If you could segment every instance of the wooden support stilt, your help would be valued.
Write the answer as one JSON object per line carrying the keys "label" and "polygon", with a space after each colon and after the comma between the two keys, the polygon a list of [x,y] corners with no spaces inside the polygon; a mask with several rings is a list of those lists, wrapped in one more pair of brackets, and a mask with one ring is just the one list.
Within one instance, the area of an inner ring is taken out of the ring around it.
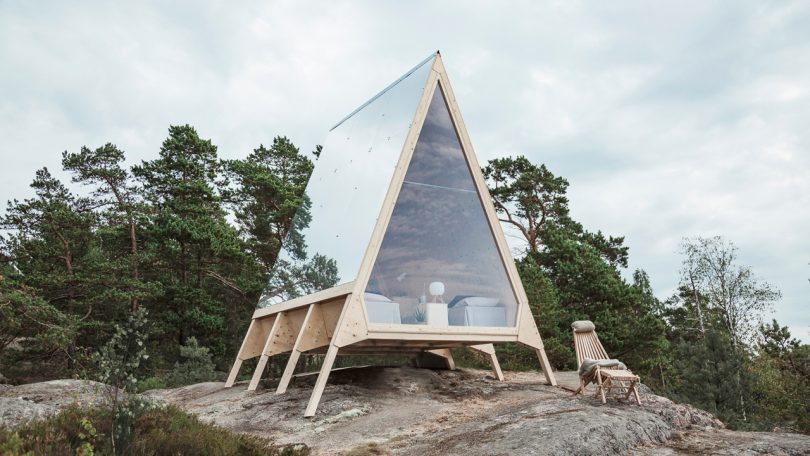
{"label": "wooden support stilt", "polygon": [[545,352],[543,342],[529,308],[526,306],[520,314],[518,325],[518,342],[533,349],[538,357],[546,380],[551,386],[558,386]]}
{"label": "wooden support stilt", "polygon": [[482,344],[476,345],[469,346],[470,349],[476,351],[480,352],[484,354],[489,358],[492,369],[494,375],[499,381],[503,381],[504,377],[496,355],[495,349],[493,344]]}
{"label": "wooden support stilt", "polygon": [[[304,342],[304,338],[308,336],[314,312],[320,314],[319,308],[316,307],[316,304],[310,304],[308,308],[300,329],[296,338],[286,367],[277,387],[276,394],[280,394],[285,392],[288,386],[296,366],[301,354],[301,346]],[[320,316],[319,314],[316,318]]]}
{"label": "wooden support stilt", "polygon": [[490,354],[490,359],[492,366],[492,368],[496,377],[499,381],[504,381],[504,377],[500,366],[497,357],[495,353],[491,353],[493,354]]}
{"label": "wooden support stilt", "polygon": [[456,368],[454,360],[450,349],[436,349],[434,350],[428,350],[428,352],[440,357],[444,358],[446,365],[449,370],[455,370]]}
{"label": "wooden support stilt", "polygon": [[535,351],[540,361],[546,381],[553,386],[557,386],[557,382],[552,370],[546,354],[543,348],[535,348]]}
{"label": "wooden support stilt", "polygon": [[603,381],[600,373],[598,367],[597,368],[597,373],[596,371],[598,387],[598,392],[601,396],[602,403],[606,405],[606,398],[604,389],[603,385]]}
{"label": "wooden support stilt", "polygon": [[260,320],[252,319],[249,326],[226,382],[224,386],[227,388],[233,386],[242,364],[244,360],[257,356],[259,353],[259,337],[267,321],[271,321],[276,317],[270,317],[270,320],[266,319]]}
{"label": "wooden support stilt", "polygon": [[241,367],[243,361],[237,357],[233,365],[225,384],[226,388],[232,387],[238,374]]}
{"label": "wooden support stilt", "polygon": [[281,394],[286,392],[293,374],[294,374],[295,368],[300,358],[301,352],[294,348],[290,355],[289,359],[282,376],[277,387],[276,394]]}
{"label": "wooden support stilt", "polygon": [[338,346],[333,343],[330,346],[324,358],[323,363],[314,388],[307,406],[304,416],[307,417],[311,417],[315,415],[320,400],[338,351]]}
{"label": "wooden support stilt", "polygon": [[272,343],[279,329],[285,318],[285,313],[281,312],[277,316],[274,321],[266,340],[258,363],[255,370],[252,378],[248,387],[248,391],[254,391],[257,387],[266,366],[269,356],[268,350]]}

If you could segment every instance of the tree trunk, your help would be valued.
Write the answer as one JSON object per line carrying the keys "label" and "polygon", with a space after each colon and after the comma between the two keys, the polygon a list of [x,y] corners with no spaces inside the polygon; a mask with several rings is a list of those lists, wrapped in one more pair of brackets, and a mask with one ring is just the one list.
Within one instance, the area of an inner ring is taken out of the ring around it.
{"label": "tree trunk", "polygon": [[[110,179],[105,179],[107,184],[113,193],[121,210],[127,213],[130,242],[130,249],[132,257],[131,262],[131,270],[132,276],[135,281],[139,281],[139,265],[138,250],[135,221],[131,210],[126,203],[123,196]],[[133,296],[130,298],[131,304],[131,311],[134,312],[139,309],[139,302],[137,298]]]}
{"label": "tree trunk", "polygon": [[696,288],[692,271],[690,266],[689,273],[689,277],[695,300],[696,309],[698,314],[699,326],[701,334],[705,336],[705,330],[704,323],[701,306],[699,294]]}

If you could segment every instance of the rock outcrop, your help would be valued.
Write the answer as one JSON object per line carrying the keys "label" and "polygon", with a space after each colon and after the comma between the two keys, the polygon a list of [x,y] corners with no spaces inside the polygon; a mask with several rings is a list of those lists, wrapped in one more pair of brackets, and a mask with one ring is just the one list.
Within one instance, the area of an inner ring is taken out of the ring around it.
{"label": "rock outcrop", "polygon": [[27,384],[17,386],[5,385],[0,385],[0,426],[13,427],[34,420],[45,418],[74,403],[95,406],[104,403],[107,386],[101,383],[85,380],[60,379],[51,381]]}
{"label": "rock outcrop", "polygon": [[[272,382],[253,392],[246,391],[246,382],[225,390],[220,382],[203,383],[180,388],[146,392],[144,396],[175,405],[205,420],[234,431],[270,438],[280,445],[307,445],[314,454],[478,455],[519,454],[653,454],[810,454],[810,437],[804,435],[735,432],[724,429],[722,423],[707,412],[644,391],[642,407],[629,402],[610,401],[606,406],[591,394],[576,397],[564,389],[546,385],[538,373],[506,373],[506,381],[498,382],[487,372],[474,370],[434,371],[425,369],[372,367],[333,372],[316,416],[308,420],[302,416],[315,376],[297,377],[286,394],[276,395]],[[74,399],[89,402],[97,399],[98,384],[65,380],[0,389],[0,417],[7,426],[50,414]],[[577,384],[574,373],[557,373],[561,384]]]}

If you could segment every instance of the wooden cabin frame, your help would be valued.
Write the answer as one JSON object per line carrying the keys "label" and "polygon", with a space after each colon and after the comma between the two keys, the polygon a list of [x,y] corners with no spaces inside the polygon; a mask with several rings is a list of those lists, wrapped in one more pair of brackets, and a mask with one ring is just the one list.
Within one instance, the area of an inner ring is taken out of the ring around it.
{"label": "wooden cabin frame", "polygon": [[[309,417],[315,413],[337,354],[415,354],[429,352],[447,359],[448,367],[454,367],[450,348],[468,347],[484,354],[489,358],[497,378],[503,379],[492,343],[517,342],[535,350],[548,384],[557,385],[546,355],[541,337],[532,315],[527,297],[498,219],[440,55],[437,51],[413,118],[413,122],[402,148],[378,218],[355,279],[329,289],[256,310],[225,385],[230,388],[234,383],[243,361],[256,357],[260,358],[248,387],[251,391],[257,387],[270,356],[290,352],[290,357],[276,391],[278,395],[286,391],[301,353],[319,353],[326,354],[305,413]],[[369,323],[363,300],[363,296],[379,251],[434,92],[440,85],[490,229],[517,301],[516,325],[512,327],[432,326]]]}

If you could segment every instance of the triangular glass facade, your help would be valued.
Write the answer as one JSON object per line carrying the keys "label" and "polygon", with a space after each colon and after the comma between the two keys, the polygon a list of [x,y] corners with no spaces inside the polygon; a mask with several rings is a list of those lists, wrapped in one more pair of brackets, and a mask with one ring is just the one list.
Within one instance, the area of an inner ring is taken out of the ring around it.
{"label": "triangular glass facade", "polygon": [[510,327],[515,325],[517,302],[476,188],[440,86],[437,85],[368,283],[364,299],[369,322],[373,324],[422,324],[432,326]]}

